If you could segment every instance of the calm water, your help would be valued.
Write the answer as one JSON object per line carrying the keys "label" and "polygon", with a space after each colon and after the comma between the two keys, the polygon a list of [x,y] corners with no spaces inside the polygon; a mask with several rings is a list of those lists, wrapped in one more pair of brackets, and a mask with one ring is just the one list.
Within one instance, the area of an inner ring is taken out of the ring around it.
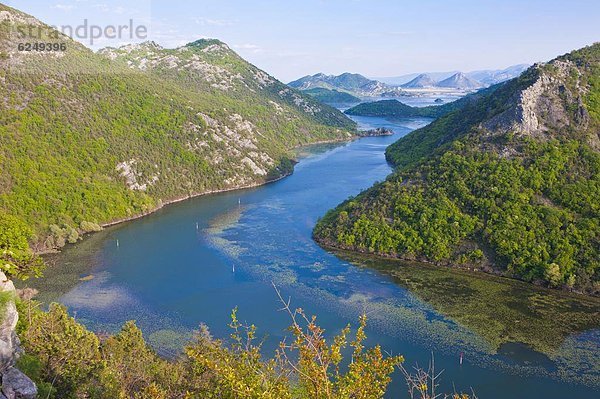
{"label": "calm water", "polygon": [[[359,118],[364,127],[389,126],[395,130],[395,136],[367,138],[343,145],[313,147],[305,152],[291,177],[260,188],[198,198],[170,206],[148,217],[108,229],[66,249],[51,260],[62,266],[47,271],[47,278],[35,284],[42,285],[42,299],[64,302],[75,316],[95,330],[115,331],[122,322],[135,318],[150,342],[164,355],[175,354],[191,331],[201,323],[207,324],[216,337],[227,337],[230,310],[237,306],[240,318],[257,325],[259,335],[266,337],[265,349],[268,354],[285,334],[289,321],[282,312],[272,285],[276,284],[294,305],[316,315],[329,334],[336,334],[348,322],[355,324],[362,311],[369,315],[369,341],[381,343],[385,350],[404,355],[408,364],[425,364],[434,350],[437,369],[444,369],[442,386],[449,389],[454,385],[460,390],[474,389],[480,398],[543,398],[588,397],[598,393],[600,371],[596,363],[584,360],[598,358],[600,345],[597,330],[571,335],[550,358],[519,344],[506,345],[498,352],[482,337],[443,314],[382,272],[354,265],[323,250],[311,240],[311,231],[318,217],[351,195],[355,195],[391,172],[384,158],[385,147],[427,121],[413,119],[391,122],[376,118]],[[389,397],[405,398],[403,381],[396,376]],[[465,354],[463,365],[459,365],[460,352]],[[580,382],[582,374],[587,380],[587,385]]]}

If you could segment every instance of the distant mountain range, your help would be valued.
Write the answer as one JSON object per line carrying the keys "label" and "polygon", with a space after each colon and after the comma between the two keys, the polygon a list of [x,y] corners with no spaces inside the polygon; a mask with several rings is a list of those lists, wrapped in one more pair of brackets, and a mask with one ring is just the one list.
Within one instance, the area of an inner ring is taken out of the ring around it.
{"label": "distant mountain range", "polygon": [[[345,73],[338,75],[328,75],[321,73],[305,76],[288,84],[290,87],[301,90],[322,89],[344,93],[357,97],[394,97],[408,95],[414,89],[451,89],[471,91],[490,86],[519,76],[528,66],[527,64],[521,64],[498,70],[483,70],[464,73],[459,71],[412,74],[394,77],[371,79],[359,74]],[[319,95],[323,95],[323,91],[319,91]]]}
{"label": "distant mountain range", "polygon": [[446,88],[447,89],[470,90],[475,90],[486,86],[480,82],[470,78],[460,71],[438,82],[436,82],[429,74],[421,74],[408,82],[400,86],[401,87],[407,89]]}
{"label": "distant mountain range", "polygon": [[[488,86],[502,82],[513,78],[519,76],[522,72],[528,68],[529,64],[517,64],[504,69],[492,70],[480,70],[462,73],[467,77],[478,82],[483,86]],[[418,87],[407,86],[410,82],[420,77],[425,80],[431,79],[435,82],[440,82],[460,72],[461,71],[449,71],[445,72],[432,72],[408,74],[395,77],[386,77],[372,78],[376,80],[391,86],[400,86],[408,88],[420,88]],[[434,87],[437,85],[429,86],[425,85],[419,87]]]}

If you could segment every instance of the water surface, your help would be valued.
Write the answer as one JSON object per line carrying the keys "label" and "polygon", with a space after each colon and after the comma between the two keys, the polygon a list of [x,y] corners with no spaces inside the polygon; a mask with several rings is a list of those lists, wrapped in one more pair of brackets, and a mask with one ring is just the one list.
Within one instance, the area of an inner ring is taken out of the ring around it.
{"label": "water surface", "polygon": [[[433,350],[438,369],[444,369],[442,387],[469,391],[472,386],[480,398],[555,398],[596,396],[600,387],[598,302],[559,295],[523,284],[410,265],[399,269],[397,264],[331,254],[314,244],[310,232],[320,216],[345,199],[383,179],[392,171],[383,156],[386,147],[403,135],[428,122],[424,119],[387,120],[361,117],[355,119],[365,128],[384,126],[394,128],[395,136],[366,138],[341,145],[323,145],[301,150],[301,160],[291,177],[259,188],[200,197],[166,207],[147,217],[107,229],[49,259],[58,266],[47,270],[45,279],[32,283],[41,287],[41,300],[57,300],[69,306],[72,314],[92,329],[113,332],[126,320],[135,319],[149,341],[164,355],[175,355],[198,324],[206,323],[214,336],[227,338],[230,309],[239,307],[239,317],[258,326],[258,335],[266,337],[265,350],[268,355],[285,335],[289,321],[282,312],[272,285],[276,284],[293,303],[316,315],[329,335],[337,333],[349,322],[356,325],[358,316],[366,311],[369,318],[369,343],[380,343],[387,351],[404,354],[408,364],[427,364]],[[396,375],[388,397],[405,398],[403,381]],[[553,317],[574,314],[562,324]],[[528,329],[537,318],[545,322]],[[458,363],[461,352],[465,358],[462,366]]]}

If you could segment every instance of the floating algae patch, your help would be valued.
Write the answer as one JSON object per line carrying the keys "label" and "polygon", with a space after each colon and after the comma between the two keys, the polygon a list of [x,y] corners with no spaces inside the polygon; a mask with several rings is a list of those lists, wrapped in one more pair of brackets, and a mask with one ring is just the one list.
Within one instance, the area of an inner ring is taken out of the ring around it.
{"label": "floating algae patch", "polygon": [[436,317],[429,306],[417,300],[412,300],[409,295],[405,298],[383,298],[378,293],[360,292],[347,292],[328,290],[324,290],[316,286],[312,287],[295,284],[294,288],[302,293],[302,297],[294,298],[296,302],[300,302],[307,298],[317,298],[322,306],[348,319],[357,321],[362,314],[367,314],[369,326],[391,337],[400,338],[438,352],[457,353],[464,352],[485,354],[490,352],[490,347],[486,341],[468,329],[450,321]]}
{"label": "floating algae patch", "polygon": [[247,210],[251,208],[246,205],[239,205],[233,207],[225,212],[219,214],[209,221],[209,225],[208,229],[213,233],[220,233],[231,227],[235,226],[240,220],[243,214]]}
{"label": "floating algae patch", "polygon": [[573,335],[566,338],[559,352],[560,356],[555,360],[558,369],[557,373],[566,378],[575,375],[577,376],[577,380],[586,385],[600,386],[600,358],[599,354],[600,330],[596,329],[591,331]]}
{"label": "floating algae patch", "polygon": [[[375,293],[363,292],[339,294],[342,290],[325,289],[296,282],[293,287],[295,293],[294,302],[301,303],[308,300],[318,300],[321,306],[351,321],[355,321],[363,314],[367,314],[369,327],[381,332],[388,336],[411,342],[435,353],[458,357],[461,352],[469,353],[469,359],[480,367],[498,370],[515,375],[528,376],[545,376],[555,380],[581,383],[590,386],[600,386],[598,366],[598,347],[599,337],[576,338],[568,337],[562,347],[554,351],[554,355],[548,355],[533,349],[527,344],[510,345],[503,348],[510,349],[513,345],[519,352],[515,357],[507,349],[501,354],[497,354],[499,347],[492,345],[489,340],[464,324],[437,312],[434,307],[410,293],[397,298],[386,298]],[[279,285],[284,293],[288,287]]]}
{"label": "floating algae patch", "polygon": [[[579,382],[600,387],[600,301],[596,298],[586,297],[540,288],[515,280],[420,264],[378,259],[347,253],[337,253],[342,257],[360,266],[377,269],[392,277],[394,282],[431,307],[433,311],[449,321],[431,322],[443,331],[448,330],[444,325],[451,321],[473,332],[487,342],[492,356],[484,357],[481,361],[497,367],[513,369],[525,374],[544,374],[554,378]],[[515,343],[528,349],[515,351],[519,355],[509,356],[512,352],[505,349],[513,347]],[[444,332],[449,342],[458,338],[454,333],[448,335]],[[416,322],[405,316],[405,322]],[[519,356],[524,357],[526,361],[519,362]],[[395,312],[392,308],[385,312]]]}
{"label": "floating algae patch", "polygon": [[45,304],[57,301],[63,295],[82,282],[81,278],[90,275],[90,271],[101,264],[101,257],[97,250],[102,245],[107,235],[117,228],[113,227],[90,235],[75,245],[69,244],[62,249],[60,253],[51,253],[42,256],[47,266],[43,272],[43,276],[39,278],[34,278],[23,281],[16,280],[15,285],[19,288],[23,288],[28,287],[37,289],[39,292],[35,298]]}
{"label": "floating algae patch", "polygon": [[551,356],[557,353],[565,338],[572,334],[591,329],[600,328],[600,299],[568,294],[537,287],[518,281],[487,275],[477,274],[426,265],[389,260],[377,260],[360,257],[352,257],[358,264],[378,269],[391,275],[396,283],[408,289],[411,293],[431,305],[436,311],[483,336],[496,349],[506,342],[524,343],[534,350]]}
{"label": "floating algae patch", "polygon": [[241,206],[234,207],[225,212],[218,215],[210,221],[208,227],[203,230],[203,237],[209,245],[220,250],[232,258],[237,259],[244,252],[244,248],[238,245],[235,241],[225,238],[224,235],[227,230],[238,225],[241,218],[245,210],[247,210],[251,207],[239,205]]}

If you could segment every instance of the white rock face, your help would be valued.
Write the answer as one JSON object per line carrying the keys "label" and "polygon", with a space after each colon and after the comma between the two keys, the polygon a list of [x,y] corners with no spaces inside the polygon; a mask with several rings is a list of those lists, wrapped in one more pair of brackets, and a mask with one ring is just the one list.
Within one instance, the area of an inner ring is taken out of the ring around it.
{"label": "white rock face", "polygon": [[293,91],[288,88],[284,88],[278,92],[279,96],[283,99],[287,98],[291,98],[295,105],[302,109],[306,113],[314,115],[322,111],[321,108],[316,105],[312,105],[303,98]]}
{"label": "white rock face", "polygon": [[[0,313],[3,317],[0,326],[0,370],[5,370],[14,364],[14,354],[18,345],[18,341],[14,332],[15,327],[18,319],[18,315],[14,301],[10,300],[7,304],[5,309],[0,309]],[[8,280],[4,273],[0,272],[0,293],[3,295],[15,295],[15,289],[12,281]]]}
{"label": "white rock face", "polygon": [[142,191],[146,191],[146,189],[156,183],[159,179],[158,174],[151,177],[145,182],[139,182],[139,180],[142,176],[135,168],[135,164],[139,161],[135,159],[130,159],[132,160],[122,162],[116,165],[116,170],[120,172],[120,175],[126,179],[126,183],[129,189],[133,190]]}
{"label": "white rock face", "polygon": [[8,301],[5,308],[0,310],[1,319],[0,326],[0,367],[1,389],[0,398],[4,397],[8,399],[33,399],[37,397],[37,389],[34,383],[25,375],[19,370],[14,367],[17,358],[21,352],[20,343],[15,331],[15,329],[18,319],[18,313],[14,301],[16,295],[15,288],[12,281],[8,280],[5,274],[0,271],[0,294],[12,296],[12,299]]}
{"label": "white rock face", "polygon": [[0,22],[7,21],[14,23],[38,26],[43,24],[35,18],[26,15],[18,12],[0,11]]}
{"label": "white rock face", "polygon": [[[482,125],[491,134],[502,134],[508,132],[513,132],[520,135],[524,135],[543,140],[552,136],[552,131],[563,129],[574,123],[579,130],[584,130],[588,122],[588,116],[583,105],[582,96],[583,92],[577,83],[574,90],[564,85],[567,80],[580,75],[573,62],[556,60],[551,63],[552,69],[548,72],[538,65],[540,72],[536,80],[528,87],[524,89],[512,100],[513,104],[503,112],[495,116]],[[567,112],[568,107],[577,106],[579,117],[573,120]]]}
{"label": "white rock face", "polygon": [[[247,166],[250,171],[256,176],[262,177],[266,175],[269,168],[274,165],[273,159],[267,154],[258,150],[258,137],[263,137],[254,124],[235,113],[228,116],[229,121],[227,125],[216,120],[208,115],[199,112],[197,115],[206,123],[208,131],[201,133],[202,137],[207,137],[222,145],[207,152],[208,161],[213,165],[220,165],[225,159],[232,160],[236,160]],[[200,139],[194,143],[190,143],[191,148],[198,150],[206,148],[210,149],[207,145],[202,145],[203,141]]]}

